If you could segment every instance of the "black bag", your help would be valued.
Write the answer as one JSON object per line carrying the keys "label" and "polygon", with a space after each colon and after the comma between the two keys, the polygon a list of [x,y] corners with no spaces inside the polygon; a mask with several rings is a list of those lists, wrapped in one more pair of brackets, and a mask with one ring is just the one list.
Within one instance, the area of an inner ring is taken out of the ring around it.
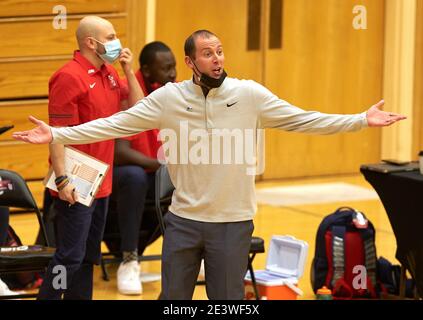
{"label": "black bag", "polygon": [[[379,280],[383,285],[386,289],[389,294],[395,295],[399,295],[400,286],[401,270],[401,265],[394,265],[388,260],[383,257],[380,257],[377,262],[377,271]],[[414,280],[410,279],[406,279],[406,290],[405,294],[407,298],[414,298],[414,292],[415,284]]]}

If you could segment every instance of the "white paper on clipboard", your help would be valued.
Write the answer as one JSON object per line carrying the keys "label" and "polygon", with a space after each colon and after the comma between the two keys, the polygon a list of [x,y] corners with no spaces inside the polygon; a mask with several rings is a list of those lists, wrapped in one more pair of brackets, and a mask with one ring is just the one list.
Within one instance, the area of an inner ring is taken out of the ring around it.
{"label": "white paper on clipboard", "polygon": [[[109,168],[109,165],[97,159],[71,147],[67,146],[65,148],[65,171],[70,180],[70,183],[74,185],[78,194],[78,202],[89,207],[92,203],[106,175]],[[55,173],[51,167],[44,181],[44,186],[57,192],[57,188],[55,184]]]}

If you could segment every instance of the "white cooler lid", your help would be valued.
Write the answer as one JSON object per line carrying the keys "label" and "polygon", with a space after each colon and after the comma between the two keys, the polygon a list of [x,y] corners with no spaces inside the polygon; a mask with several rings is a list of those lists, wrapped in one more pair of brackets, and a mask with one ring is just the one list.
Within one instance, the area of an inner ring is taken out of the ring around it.
{"label": "white cooler lid", "polygon": [[269,248],[269,252],[267,257],[266,268],[269,272],[285,277],[294,277],[299,279],[303,274],[308,251],[308,243],[304,241],[299,240],[292,236],[281,236],[276,235],[272,237]]}
{"label": "white cooler lid", "polygon": [[[268,271],[269,270],[256,270],[255,272],[254,270],[255,279],[258,284],[269,286],[280,286],[288,284],[286,283],[294,284],[294,285],[298,283],[298,279],[294,277],[292,277],[286,278]],[[251,276],[249,271],[248,270],[244,279],[250,281],[252,281]]]}

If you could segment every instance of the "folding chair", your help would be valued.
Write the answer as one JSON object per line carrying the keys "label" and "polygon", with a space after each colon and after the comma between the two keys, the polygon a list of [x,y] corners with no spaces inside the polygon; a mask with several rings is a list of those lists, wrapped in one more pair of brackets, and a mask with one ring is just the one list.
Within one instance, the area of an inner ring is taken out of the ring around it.
{"label": "folding chair", "polygon": [[[144,251],[143,249],[152,243],[163,234],[162,229],[163,221],[162,214],[166,212],[171,202],[171,199],[174,188],[167,173],[167,170],[163,170],[163,166],[156,171],[155,178],[155,199],[147,199],[144,210],[144,215],[142,224],[145,227],[140,229],[140,244],[139,251]],[[122,261],[121,253],[119,246],[109,246],[110,251],[102,254],[101,264],[102,272],[102,278],[106,281],[110,280],[106,267],[107,264],[118,263]],[[105,233],[103,240],[107,243],[115,242],[120,239],[120,235],[119,230],[115,230]],[[140,255],[138,261],[152,261],[161,259],[161,254],[155,255]],[[147,217],[150,221],[144,221]],[[156,219],[153,219],[153,214]]]}
{"label": "folding chair", "polygon": [[[8,170],[0,170],[0,206],[13,207],[30,210],[35,212],[37,217],[41,232],[45,242],[46,246],[36,245],[32,245],[17,247],[0,247],[0,275],[4,274],[22,272],[44,272],[53,256],[56,249],[50,247],[47,237],[42,215],[24,179],[18,173]],[[0,299],[12,299],[36,297],[37,294],[20,294],[22,295],[5,296],[1,296]]]}
{"label": "folding chair", "polygon": [[[156,200],[156,208],[157,216],[162,234],[164,234],[165,228],[163,217],[167,210],[167,206],[163,211],[163,206],[161,206],[162,200],[170,203],[174,188],[169,176],[166,166],[161,166],[156,173],[156,194],[155,192]],[[252,237],[249,254],[248,263],[248,269],[251,276],[251,280],[253,287],[256,299],[259,300],[260,296],[258,291],[252,263],[257,253],[264,253],[265,251],[264,240],[259,237]],[[197,281],[197,284],[205,284],[205,281]]]}

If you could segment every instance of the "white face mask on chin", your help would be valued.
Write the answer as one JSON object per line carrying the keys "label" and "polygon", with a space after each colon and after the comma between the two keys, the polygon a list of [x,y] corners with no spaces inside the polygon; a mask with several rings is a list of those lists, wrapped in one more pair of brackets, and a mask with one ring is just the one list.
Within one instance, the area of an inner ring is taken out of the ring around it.
{"label": "white face mask on chin", "polygon": [[[192,59],[191,61],[194,66],[194,72],[198,79],[200,83],[202,83],[208,87],[209,88],[219,88],[227,76],[227,74],[225,70],[223,70],[223,72],[221,76],[217,79],[211,77],[206,74],[201,72],[196,65]],[[195,69],[200,73],[199,77],[196,72],[195,73]]]}

